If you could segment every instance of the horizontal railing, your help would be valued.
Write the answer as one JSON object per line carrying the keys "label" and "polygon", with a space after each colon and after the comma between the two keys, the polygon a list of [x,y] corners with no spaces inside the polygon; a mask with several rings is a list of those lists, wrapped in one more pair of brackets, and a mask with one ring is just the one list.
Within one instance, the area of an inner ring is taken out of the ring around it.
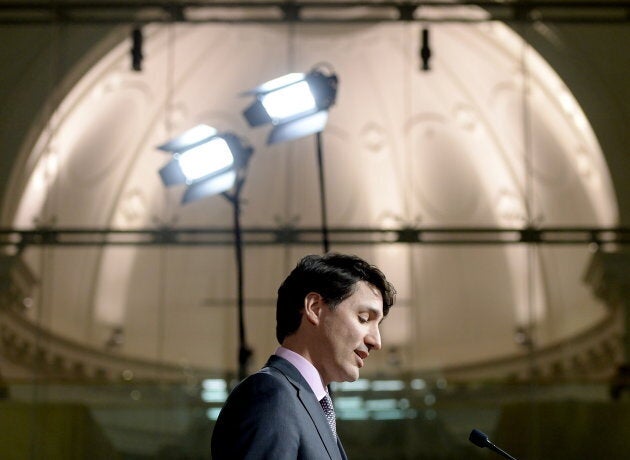
{"label": "horizontal railing", "polygon": [[[539,21],[561,23],[595,23],[628,22],[630,3],[623,0],[612,1],[566,0],[513,0],[509,1],[483,0],[450,1],[446,0],[414,1],[380,1],[376,0],[326,1],[297,0],[293,1],[189,1],[185,0],[91,1],[66,1],[8,1],[0,3],[0,24],[40,24],[44,23],[81,24],[125,24],[170,23],[276,23],[295,22],[318,23],[363,23],[420,21],[424,23],[475,23],[491,21],[530,23]],[[477,6],[482,9],[479,14],[472,15],[461,7]]]}
{"label": "horizontal railing", "polygon": [[[351,227],[334,227],[329,229],[330,243],[334,245],[417,244],[442,245],[496,245],[519,244],[572,245],[592,244],[597,246],[630,244],[630,227],[561,227],[535,228],[459,227],[455,228],[439,227],[409,227],[391,228]],[[234,244],[234,230],[228,227],[182,228],[167,227],[134,229],[94,228],[56,228],[49,227],[33,229],[0,228],[0,246],[11,247],[18,249],[30,246],[152,246],[172,245],[193,246],[222,246]],[[293,226],[275,227],[247,227],[242,229],[243,243],[247,245],[312,245],[321,243],[321,228],[300,228]]]}

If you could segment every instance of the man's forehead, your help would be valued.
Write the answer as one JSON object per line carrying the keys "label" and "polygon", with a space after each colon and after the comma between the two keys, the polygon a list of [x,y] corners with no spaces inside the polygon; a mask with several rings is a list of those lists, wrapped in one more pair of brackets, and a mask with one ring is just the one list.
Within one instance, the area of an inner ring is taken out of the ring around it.
{"label": "man's forehead", "polygon": [[[380,290],[371,284],[364,281],[359,281],[356,286],[352,295],[360,306],[373,311],[383,316],[383,298]],[[371,294],[366,296],[368,292]]]}

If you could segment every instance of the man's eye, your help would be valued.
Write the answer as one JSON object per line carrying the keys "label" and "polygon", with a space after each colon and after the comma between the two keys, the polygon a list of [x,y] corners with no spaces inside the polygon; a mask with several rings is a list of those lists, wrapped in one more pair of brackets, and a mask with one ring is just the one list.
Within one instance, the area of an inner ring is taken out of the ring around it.
{"label": "man's eye", "polygon": [[363,316],[359,316],[358,319],[359,317],[359,322],[362,323],[366,323],[368,322],[368,318]]}

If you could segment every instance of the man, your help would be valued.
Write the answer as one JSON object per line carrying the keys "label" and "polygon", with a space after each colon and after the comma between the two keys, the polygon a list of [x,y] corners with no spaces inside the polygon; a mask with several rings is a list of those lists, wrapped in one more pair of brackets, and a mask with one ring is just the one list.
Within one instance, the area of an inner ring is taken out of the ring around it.
{"label": "man", "polygon": [[231,393],[218,418],[212,437],[212,460],[265,459],[273,460],[320,459],[340,460],[347,458],[336,432],[332,407],[326,388],[330,382],[355,381],[370,352],[381,348],[379,325],[394,303],[395,291],[380,270],[354,255],[328,254],[322,256],[311,255],[303,258],[278,289],[276,317],[276,335],[280,346],[263,369],[244,380]]}

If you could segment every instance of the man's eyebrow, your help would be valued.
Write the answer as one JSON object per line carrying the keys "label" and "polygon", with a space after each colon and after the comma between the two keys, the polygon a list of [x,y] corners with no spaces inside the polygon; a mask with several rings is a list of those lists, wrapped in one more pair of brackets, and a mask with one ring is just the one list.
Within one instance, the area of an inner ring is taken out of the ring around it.
{"label": "man's eyebrow", "polygon": [[375,308],[371,306],[365,306],[366,310],[376,315],[376,317],[382,316],[379,322],[379,326],[381,324],[385,317],[381,309]]}

